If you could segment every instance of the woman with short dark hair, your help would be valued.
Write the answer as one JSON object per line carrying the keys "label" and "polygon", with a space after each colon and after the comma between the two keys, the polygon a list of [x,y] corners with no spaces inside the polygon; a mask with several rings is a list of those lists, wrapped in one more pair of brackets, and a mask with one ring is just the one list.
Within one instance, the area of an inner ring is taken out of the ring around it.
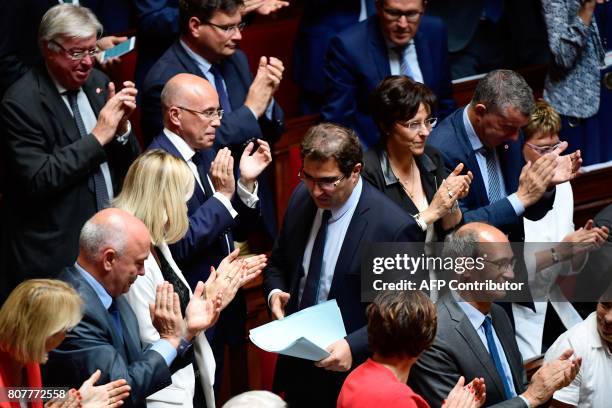
{"label": "woman with short dark hair", "polygon": [[[432,344],[436,335],[437,325],[436,308],[428,297],[421,291],[387,291],[379,293],[367,309],[368,327],[368,340],[373,356],[355,369],[345,380],[338,399],[337,408],[383,407],[428,408],[429,404],[406,384],[411,367],[417,360],[420,354]],[[484,380],[476,379],[466,387],[462,376],[455,387],[449,394],[443,408],[479,408],[484,402],[485,398]]]}
{"label": "woman with short dark hair", "polygon": [[423,230],[423,241],[433,241],[444,238],[445,232],[451,229],[461,222],[462,218],[461,210],[457,207],[457,201],[467,195],[472,177],[471,171],[462,176],[463,164],[458,165],[450,175],[446,172],[442,156],[437,149],[426,145],[427,137],[437,121],[431,114],[436,102],[435,96],[429,88],[406,77],[396,75],[385,78],[378,86],[371,97],[371,108],[372,116],[380,131],[381,137],[379,145],[365,153],[363,177],[380,190],[414,217]]}

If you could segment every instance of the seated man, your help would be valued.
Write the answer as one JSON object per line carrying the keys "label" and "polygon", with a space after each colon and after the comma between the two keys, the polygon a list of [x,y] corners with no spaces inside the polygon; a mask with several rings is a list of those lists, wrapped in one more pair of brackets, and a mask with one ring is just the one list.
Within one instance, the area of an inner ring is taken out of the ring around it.
{"label": "seated man", "polygon": [[449,67],[447,61],[447,45],[446,32],[442,22],[436,17],[423,16],[426,0],[376,0],[376,14],[366,20],[345,30],[332,39],[328,48],[325,69],[326,84],[325,101],[321,112],[324,120],[341,124],[353,129],[357,132],[362,143],[366,147],[374,146],[378,140],[378,130],[370,116],[369,101],[370,95],[380,81],[390,75],[405,75],[428,86],[438,98],[439,104],[436,116],[445,117],[456,107],[452,95],[452,87]]}
{"label": "seated man", "polygon": [[275,389],[285,392],[285,398],[291,407],[335,407],[339,392],[347,373],[354,364],[363,361],[368,353],[365,309],[367,304],[361,302],[361,255],[371,242],[410,242],[419,240],[421,230],[412,217],[407,216],[403,210],[370,184],[362,180],[360,173],[363,165],[362,150],[354,132],[337,125],[324,123],[308,129],[301,144],[302,168],[300,175],[302,183],[297,186],[288,204],[281,233],[275,244],[268,266],[264,271],[264,291],[273,316],[277,319],[327,300],[335,298],[342,314],[347,336],[329,346],[330,356],[316,363],[280,355],[276,370]]}
{"label": "seated man", "polygon": [[140,220],[124,211],[117,209],[105,209],[93,216],[82,228],[80,239],[80,250],[76,265],[66,268],[59,278],[71,284],[80,295],[85,306],[83,319],[66,337],[59,347],[50,353],[48,363],[43,367],[44,383],[49,386],[77,387],[99,368],[103,374],[99,380],[103,383],[122,378],[126,379],[131,388],[130,399],[125,401],[126,406],[145,407],[145,397],[171,384],[171,372],[193,362],[193,351],[190,342],[196,334],[205,329],[206,316],[218,309],[219,305],[203,299],[204,284],[200,282],[186,308],[185,322],[181,316],[177,295],[173,293],[172,286],[167,283],[157,288],[156,305],[150,305],[154,326],[162,338],[151,345],[141,344],[137,319],[126,300],[122,297],[138,277],[144,275],[144,262],[150,253],[151,240],[148,230]]}
{"label": "seated man", "polygon": [[545,361],[555,360],[566,348],[573,348],[577,354],[584,360],[579,373],[568,386],[555,392],[550,406],[557,408],[586,407],[604,407],[609,406],[612,399],[612,390],[609,381],[612,371],[612,285],[600,299],[596,311],[591,314],[582,322],[576,325],[560,336],[554,344],[550,347],[545,356]]}
{"label": "seated man", "polygon": [[580,358],[571,361],[572,350],[565,350],[559,358],[543,365],[532,377],[532,382],[528,384],[522,360],[508,316],[501,307],[493,302],[506,296],[506,290],[474,290],[475,284],[487,282],[503,285],[512,280],[515,258],[507,238],[499,229],[485,223],[470,223],[465,225],[449,238],[445,245],[442,257],[473,259],[474,267],[451,277],[460,284],[465,284],[465,289],[448,292],[440,298],[437,304],[438,320],[436,337],[433,345],[422,354],[410,372],[409,385],[427,400],[432,407],[441,406],[443,400],[456,383],[460,376],[467,378],[482,377],[485,381],[487,406],[512,407],[535,407],[547,401],[555,391],[569,384],[575,378],[580,366]]}

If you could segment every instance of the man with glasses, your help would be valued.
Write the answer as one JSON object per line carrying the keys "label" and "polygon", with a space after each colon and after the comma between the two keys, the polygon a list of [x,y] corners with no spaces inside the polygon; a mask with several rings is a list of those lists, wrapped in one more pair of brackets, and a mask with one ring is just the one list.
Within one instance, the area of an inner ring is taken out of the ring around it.
{"label": "man with glasses", "polygon": [[[217,130],[226,116],[220,107],[218,94],[207,80],[195,75],[184,73],[172,77],[164,87],[161,94],[164,128],[150,145],[148,149],[162,149],[185,161],[193,173],[196,182],[193,196],[186,197],[189,217],[189,228],[184,238],[170,246],[173,257],[194,290],[198,281],[206,281],[210,273],[211,267],[219,264],[221,260],[234,250],[234,238],[242,241],[259,217],[259,206],[257,178],[272,160],[270,146],[262,139],[257,140],[259,147],[255,150],[253,141],[246,146],[239,163],[240,177],[236,183],[234,176],[233,156],[228,148],[220,149],[216,154],[213,148]],[[207,331],[217,363],[216,386],[222,380],[224,348],[226,344],[242,343],[245,337],[246,307],[244,296],[241,290],[224,311],[215,327]]]}
{"label": "man with glasses", "polygon": [[444,118],[456,107],[452,95],[452,87],[449,67],[447,61],[447,43],[445,27],[438,18],[423,16],[426,4],[425,0],[377,0],[375,4],[377,13],[366,20],[345,30],[331,40],[327,53],[325,68],[326,86],[325,101],[321,112],[324,120],[342,124],[355,130],[366,147],[374,146],[379,140],[378,131],[370,116],[369,96],[381,80],[390,75],[405,75],[428,86],[438,98],[438,109],[434,115]]}
{"label": "man with glasses", "polygon": [[513,279],[515,259],[511,246],[503,232],[489,224],[477,223],[467,223],[448,238],[441,257],[456,259],[460,258],[473,260],[472,266],[460,274],[451,272],[452,279],[458,282],[457,290],[446,293],[437,301],[437,332],[433,345],[421,355],[411,370],[408,382],[415,392],[424,397],[432,407],[439,407],[462,375],[466,378],[483,378],[486,386],[486,406],[521,407],[537,407],[548,401],[555,391],[569,385],[580,370],[581,358],[572,359],[573,349],[564,349],[560,356],[546,363],[534,373],[529,384],[509,318],[501,307],[493,302],[502,299],[506,294],[504,290],[473,290],[472,288],[489,281],[501,285]]}
{"label": "man with glasses", "polygon": [[[245,54],[238,49],[244,27],[241,14],[242,0],[184,0],[179,3],[180,38],[170,47],[148,73],[143,84],[142,115],[142,130],[146,141],[157,135],[162,128],[160,96],[163,87],[168,80],[179,73],[189,73],[207,79],[219,95],[220,105],[224,112],[224,119],[216,132],[215,147],[229,147],[239,156],[246,141],[260,138],[271,144],[279,138],[283,128],[283,112],[273,98],[282,78],[284,68],[281,61],[273,57],[261,57],[255,78],[251,75]],[[276,235],[276,220],[270,178],[266,171],[260,179],[259,193],[265,229],[271,238]]]}
{"label": "man with glasses", "polygon": [[420,236],[420,230],[413,219],[388,198],[361,178],[362,162],[362,149],[354,132],[337,125],[324,123],[308,129],[301,145],[302,166],[299,175],[302,181],[294,191],[287,208],[282,229],[274,247],[268,266],[264,271],[264,292],[273,317],[277,319],[330,299],[335,299],[342,314],[347,336],[329,346],[330,356],[318,362],[284,356],[280,356],[276,368],[275,391],[285,391],[285,399],[291,407],[328,407],[335,406],[340,389],[349,370],[364,360],[368,355],[365,309],[367,304],[361,302],[361,253],[373,242],[416,242]]}
{"label": "man with glasses", "polygon": [[51,8],[43,17],[39,31],[39,42],[45,62],[33,68],[16,82],[5,94],[0,109],[0,117],[4,130],[4,153],[10,176],[5,197],[4,238],[2,254],[2,289],[9,291],[21,281],[28,278],[55,276],[65,267],[73,264],[78,253],[78,238],[80,229],[88,218],[109,204],[121,185],[122,179],[139,150],[136,139],[130,130],[128,118],[135,108],[136,90],[131,82],[125,82],[120,92],[101,72],[94,69],[97,39],[102,31],[102,25],[88,8],[64,4]]}

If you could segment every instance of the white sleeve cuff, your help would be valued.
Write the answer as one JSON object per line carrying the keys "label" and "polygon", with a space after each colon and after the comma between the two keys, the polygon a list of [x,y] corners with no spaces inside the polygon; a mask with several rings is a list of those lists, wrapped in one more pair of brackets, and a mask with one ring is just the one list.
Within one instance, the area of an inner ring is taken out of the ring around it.
{"label": "white sleeve cuff", "polygon": [[236,192],[241,200],[247,207],[251,208],[255,208],[259,200],[258,195],[258,184],[256,180],[253,192],[249,192],[243,184],[238,179]]}
{"label": "white sleeve cuff", "polygon": [[231,202],[226,196],[219,192],[214,192],[213,197],[217,198],[226,208],[232,217],[233,218],[235,218],[238,214],[231,204]]}
{"label": "white sleeve cuff", "polygon": [[283,292],[279,289],[273,289],[269,294],[267,300],[268,306],[271,310],[271,297],[276,293]]}

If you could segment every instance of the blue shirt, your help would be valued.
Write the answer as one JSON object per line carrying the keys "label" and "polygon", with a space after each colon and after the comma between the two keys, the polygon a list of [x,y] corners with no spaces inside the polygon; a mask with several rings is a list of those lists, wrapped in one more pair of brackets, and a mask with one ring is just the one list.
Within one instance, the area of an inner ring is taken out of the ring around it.
{"label": "blue shirt", "polygon": [[[94,290],[104,307],[108,310],[113,300],[113,299],[103,286],[90,274],[77,263],[75,263],[75,267],[81,275]],[[177,355],[176,349],[167,340],[161,339],[152,344],[151,349],[159,353],[164,359],[167,365],[170,366]]]}
{"label": "blue shirt", "polygon": [[[329,220],[324,249],[324,256],[322,262],[320,284],[318,295],[317,303],[323,302],[327,300],[333,279],[338,257],[344,241],[345,236],[362,192],[363,184],[361,176],[346,202],[338,208],[331,209],[331,216]],[[304,253],[302,265],[306,273],[300,282],[299,293],[299,298],[301,299],[308,273],[313,246],[322,221],[322,215],[324,210],[318,209],[316,213]]]}
{"label": "blue shirt", "polygon": [[[480,171],[482,175],[487,194],[489,189],[489,175],[486,163],[486,158],[483,152],[484,145],[476,133],[469,119],[467,112],[469,105],[463,109],[463,121],[470,144],[475,154]],[[508,196],[503,175],[497,154],[495,150],[495,166],[500,182],[500,188],[502,196],[506,196],[513,208],[517,216],[521,216],[525,211],[524,205],[522,203],[518,198],[516,192]]]}
{"label": "blue shirt", "polygon": [[[196,53],[192,50],[181,40],[180,41],[181,45],[187,53],[195,62],[198,67],[202,73],[211,85],[216,89],[215,83],[214,76],[210,71],[212,64],[200,55]],[[272,120],[272,114],[274,103],[274,99],[272,99],[269,104],[265,111],[265,115],[268,120]],[[227,94],[227,87],[224,79],[222,77],[222,83],[225,91]],[[258,119],[254,112],[251,110],[255,119]]]}

